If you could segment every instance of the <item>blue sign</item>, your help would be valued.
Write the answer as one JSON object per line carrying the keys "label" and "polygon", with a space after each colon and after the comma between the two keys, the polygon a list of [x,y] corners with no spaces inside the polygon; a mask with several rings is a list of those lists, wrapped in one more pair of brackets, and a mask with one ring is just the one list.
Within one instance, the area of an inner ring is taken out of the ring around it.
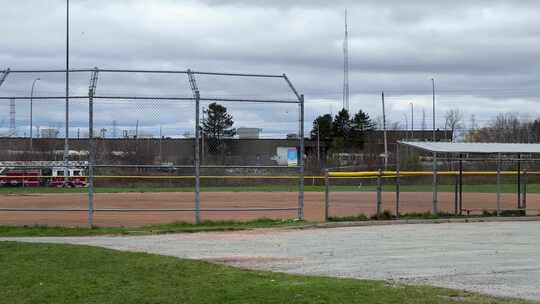
{"label": "blue sign", "polygon": [[287,162],[288,166],[294,166],[298,165],[298,156],[297,149],[295,148],[288,148],[287,153]]}

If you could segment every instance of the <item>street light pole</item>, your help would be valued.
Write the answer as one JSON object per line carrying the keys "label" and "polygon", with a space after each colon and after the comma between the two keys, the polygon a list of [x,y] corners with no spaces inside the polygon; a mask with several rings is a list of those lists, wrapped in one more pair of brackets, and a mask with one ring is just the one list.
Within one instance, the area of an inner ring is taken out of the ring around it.
{"label": "street light pole", "polygon": [[387,137],[386,120],[385,105],[384,92],[381,93],[382,103],[383,125],[384,148],[384,168],[385,172],[387,170],[388,162],[388,154]]}
{"label": "street light pole", "polygon": [[432,83],[432,115],[433,133],[433,137],[432,141],[434,142],[436,141],[435,122],[435,85],[434,78],[431,79]]}
{"label": "street light pole", "polygon": [[[66,0],[66,58],[65,91],[65,127],[64,150],[63,160],[64,162],[64,184],[67,184],[69,172],[68,168],[69,164],[69,0]],[[91,129],[90,132],[94,132]]]}
{"label": "street light pole", "polygon": [[40,80],[40,78],[35,78],[32,84],[30,98],[30,133],[29,131],[30,137],[30,151],[33,152],[33,98],[34,90],[36,82]]}
{"label": "street light pole", "polygon": [[318,120],[317,122],[317,159],[318,165],[320,168],[320,128]]}

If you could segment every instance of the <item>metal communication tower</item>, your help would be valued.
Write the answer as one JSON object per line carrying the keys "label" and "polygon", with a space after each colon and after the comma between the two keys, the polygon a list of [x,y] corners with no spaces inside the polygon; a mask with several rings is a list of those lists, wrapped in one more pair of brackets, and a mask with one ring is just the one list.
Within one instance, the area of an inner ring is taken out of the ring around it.
{"label": "metal communication tower", "polygon": [[13,98],[11,99],[10,100],[10,125],[9,136],[11,137],[15,137],[17,132],[16,131],[16,110],[15,99]]}
{"label": "metal communication tower", "polygon": [[348,50],[349,46],[348,37],[348,27],[347,14],[347,10],[345,10],[345,33],[343,46],[344,58],[344,70],[343,93],[343,107],[344,109],[349,110],[349,55]]}

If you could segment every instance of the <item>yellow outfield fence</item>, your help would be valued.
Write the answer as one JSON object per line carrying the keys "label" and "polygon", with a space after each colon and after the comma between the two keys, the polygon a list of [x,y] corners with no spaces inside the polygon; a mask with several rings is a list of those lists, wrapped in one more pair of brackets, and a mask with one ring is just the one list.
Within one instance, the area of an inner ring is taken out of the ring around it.
{"label": "yellow outfield fence", "polygon": [[[431,176],[435,173],[431,171],[399,171],[399,173],[396,171],[360,171],[356,172],[328,172],[328,176],[331,178],[355,178],[378,177],[386,177],[409,176]],[[497,171],[463,171],[462,174],[464,176],[495,176],[498,174]],[[457,171],[436,171],[437,176],[459,176],[461,172]],[[539,175],[540,171],[526,171],[522,170],[519,174]],[[519,173],[516,171],[500,171],[500,175],[516,175]]]}
{"label": "yellow outfield fence", "polygon": [[[195,179],[195,176],[178,176],[156,175],[152,176],[132,175],[96,175],[93,179],[138,179],[142,180],[146,179],[150,180],[169,179],[176,179],[180,180],[191,179]],[[236,176],[232,175],[228,176],[214,175],[208,176],[200,176],[201,179],[298,179],[298,176],[266,176],[262,175],[256,176]],[[0,175],[0,179],[33,179],[40,178],[47,179],[56,178],[61,179],[65,177],[61,176],[42,176],[44,175],[36,176],[12,176]],[[305,179],[324,179],[324,176],[304,176]],[[88,178],[88,176],[69,176],[65,179]]]}
{"label": "yellow outfield fence", "polygon": [[[533,208],[527,209],[527,185],[529,181],[528,176],[535,175],[540,175],[540,171],[517,170],[513,171],[506,170],[488,171],[443,171],[380,171],[351,171],[347,172],[327,171],[325,175],[325,215],[327,219],[331,216],[329,206],[333,206],[338,215],[341,210],[336,205],[341,203],[343,207],[356,208],[359,212],[367,209],[358,205],[351,207],[349,203],[338,196],[334,197],[335,202],[331,204],[331,187],[341,183],[337,181],[333,182],[330,180],[341,179],[376,179],[376,195],[374,199],[375,215],[379,218],[383,211],[383,178],[395,179],[388,184],[395,186],[392,190],[395,194],[395,199],[393,203],[395,217],[400,217],[400,202],[416,212],[430,206],[432,214],[437,214],[441,211],[450,213],[453,211],[454,215],[462,215],[462,211],[468,214],[474,210],[493,212],[500,216],[503,211],[519,212],[525,214],[537,210]],[[470,204],[475,208],[463,208],[463,177],[496,177],[495,195],[492,200],[484,201],[476,199]],[[401,196],[400,184],[409,177],[433,177],[432,181],[428,183],[423,179],[413,179],[425,186],[431,184],[432,189],[430,197],[423,197],[424,201],[420,202],[416,196],[407,195]],[[517,188],[516,208],[510,208],[508,201],[503,202],[502,193],[502,176],[517,177]],[[440,180],[445,180],[446,185],[453,185],[453,191],[445,191],[453,194],[453,198],[447,194],[439,198],[438,196]],[[478,209],[477,205],[482,203],[486,204],[484,208]],[[446,180],[441,177],[452,177],[453,181]],[[386,208],[389,204],[388,196],[386,196]]]}

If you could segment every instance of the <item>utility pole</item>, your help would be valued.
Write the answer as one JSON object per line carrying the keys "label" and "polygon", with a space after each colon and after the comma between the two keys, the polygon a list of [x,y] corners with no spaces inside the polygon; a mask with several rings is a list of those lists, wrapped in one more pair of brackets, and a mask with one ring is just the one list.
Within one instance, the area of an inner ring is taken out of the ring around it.
{"label": "utility pole", "polygon": [[320,130],[319,123],[317,120],[317,159],[319,167],[320,167]]}
{"label": "utility pole", "polygon": [[432,141],[435,142],[436,140],[436,132],[435,109],[435,85],[434,78],[431,79],[432,83],[432,115],[433,123],[432,121],[433,126],[433,130]]}
{"label": "utility pole", "polygon": [[414,106],[413,102],[410,102],[411,110],[411,139],[414,138]]}
{"label": "utility pole", "polygon": [[424,107],[422,110],[422,121],[421,130],[424,131],[425,131],[426,127],[426,115]]}
{"label": "utility pole", "polygon": [[162,132],[162,127],[160,124],[159,131],[159,156],[160,166],[163,162],[162,157],[162,137],[163,139]]}
{"label": "utility pole", "polygon": [[388,162],[388,155],[387,138],[386,119],[385,109],[385,105],[384,92],[382,92],[382,105],[383,121],[383,125],[384,145],[384,167],[385,171],[387,170]]}
{"label": "utility pole", "polygon": [[470,129],[471,131],[475,131],[476,129],[476,121],[475,116],[476,115],[472,114],[470,120],[471,120],[470,125]]}
{"label": "utility pole", "polygon": [[407,138],[409,133],[409,131],[408,118],[406,113],[403,113],[404,122],[405,124],[404,128],[404,132],[401,132],[405,134],[401,136],[405,136],[405,138]]}
{"label": "utility pole", "polygon": [[118,121],[114,120],[112,122],[112,136],[113,138],[117,138],[117,122]]}
{"label": "utility pole", "polygon": [[346,8],[345,10],[345,32],[343,45],[344,61],[344,72],[343,95],[343,109],[349,110],[349,55],[348,50],[349,46],[348,37],[348,17]]}

